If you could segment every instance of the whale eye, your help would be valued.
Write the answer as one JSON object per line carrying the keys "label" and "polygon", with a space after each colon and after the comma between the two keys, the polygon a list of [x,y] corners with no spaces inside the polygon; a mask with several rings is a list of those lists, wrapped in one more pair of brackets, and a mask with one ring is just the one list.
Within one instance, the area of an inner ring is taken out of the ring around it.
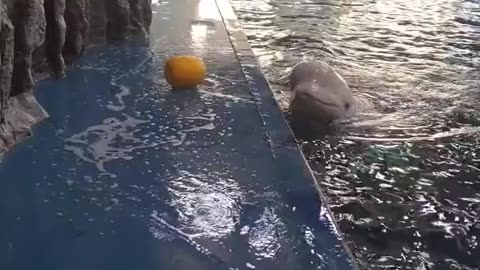
{"label": "whale eye", "polygon": [[344,106],[345,110],[349,110],[350,108],[350,103],[346,103]]}

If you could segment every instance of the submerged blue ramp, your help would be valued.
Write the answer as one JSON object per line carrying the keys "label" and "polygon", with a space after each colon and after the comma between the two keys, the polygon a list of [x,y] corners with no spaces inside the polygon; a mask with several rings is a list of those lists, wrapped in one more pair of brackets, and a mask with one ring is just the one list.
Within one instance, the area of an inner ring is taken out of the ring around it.
{"label": "submerged blue ramp", "polygon": [[[289,269],[352,269],[351,262],[329,213],[322,204],[311,174],[279,109],[227,1],[223,0],[172,0],[154,3],[154,19],[151,30],[150,44],[134,41],[92,49],[67,72],[67,78],[59,81],[49,80],[40,83],[36,90],[36,95],[51,117],[36,128],[33,136],[8,153],[0,165],[0,270],[140,270]],[[206,85],[197,91],[171,91],[163,77],[163,66],[167,57],[179,54],[193,54],[204,58],[210,70]]]}

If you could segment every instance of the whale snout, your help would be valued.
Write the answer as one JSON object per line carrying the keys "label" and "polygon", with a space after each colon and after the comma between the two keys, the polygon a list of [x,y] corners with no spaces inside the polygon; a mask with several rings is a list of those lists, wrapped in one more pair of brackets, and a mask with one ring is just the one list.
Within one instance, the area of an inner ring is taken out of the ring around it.
{"label": "whale snout", "polygon": [[290,107],[292,113],[305,119],[306,118],[322,122],[331,122],[335,120],[348,118],[352,113],[354,105],[354,98],[348,93],[339,93],[330,89],[321,88],[317,83],[311,82],[306,82],[298,85],[293,89]]}

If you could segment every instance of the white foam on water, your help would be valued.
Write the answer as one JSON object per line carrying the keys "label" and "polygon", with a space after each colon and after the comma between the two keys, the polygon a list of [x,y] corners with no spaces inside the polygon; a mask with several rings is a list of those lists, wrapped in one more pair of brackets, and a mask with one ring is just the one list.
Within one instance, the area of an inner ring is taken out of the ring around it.
{"label": "white foam on water", "polygon": [[122,121],[114,117],[105,119],[102,124],[92,126],[81,132],[76,134],[65,140],[65,149],[70,151],[83,161],[95,164],[98,170],[103,173],[107,173],[105,168],[105,164],[118,159],[129,160],[133,159],[133,152],[140,149],[158,146],[158,143],[149,143],[141,140],[135,136],[138,126],[146,122],[126,115],[126,119]]}
{"label": "white foam on water", "polygon": [[270,259],[275,258],[280,249],[282,245],[279,241],[282,237],[286,230],[285,225],[278,216],[273,210],[269,208],[265,208],[264,212],[258,220],[256,220],[252,226],[248,228],[243,228],[243,234],[249,234],[249,246],[255,250],[255,254],[258,259],[263,258]]}
{"label": "white foam on water", "polygon": [[131,92],[129,88],[123,85],[117,85],[120,89],[122,91],[114,96],[116,97],[118,102],[121,105],[115,105],[111,104],[111,103],[106,105],[107,108],[113,111],[118,111],[116,112],[122,111],[126,107],[125,103],[123,99],[124,97],[129,95]]}

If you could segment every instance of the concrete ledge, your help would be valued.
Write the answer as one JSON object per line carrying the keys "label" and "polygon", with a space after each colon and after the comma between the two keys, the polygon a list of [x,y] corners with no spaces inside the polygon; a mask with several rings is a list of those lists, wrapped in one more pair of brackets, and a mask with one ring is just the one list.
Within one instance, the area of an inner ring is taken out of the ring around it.
{"label": "concrete ledge", "polygon": [[[232,7],[228,0],[216,0],[219,10],[221,14],[231,42],[251,91],[257,102],[258,110],[266,129],[266,137],[279,164],[278,170],[284,171],[285,180],[283,179],[285,185],[288,192],[295,193],[310,192],[307,190],[299,190],[298,181],[304,181],[308,190],[309,184],[313,184],[318,192],[321,201],[316,202],[322,204],[320,209],[319,218],[320,227],[324,226],[333,233],[334,237],[338,237],[337,241],[343,246],[337,251],[344,256],[351,262],[350,268],[358,268],[353,259],[353,255],[348,247],[343,241],[343,237],[333,217],[333,214],[328,205],[322,203],[327,200],[306,159],[296,141],[293,132],[290,127],[274,96],[272,89],[262,71],[256,57]],[[295,170],[285,164],[295,165],[299,169]]]}

